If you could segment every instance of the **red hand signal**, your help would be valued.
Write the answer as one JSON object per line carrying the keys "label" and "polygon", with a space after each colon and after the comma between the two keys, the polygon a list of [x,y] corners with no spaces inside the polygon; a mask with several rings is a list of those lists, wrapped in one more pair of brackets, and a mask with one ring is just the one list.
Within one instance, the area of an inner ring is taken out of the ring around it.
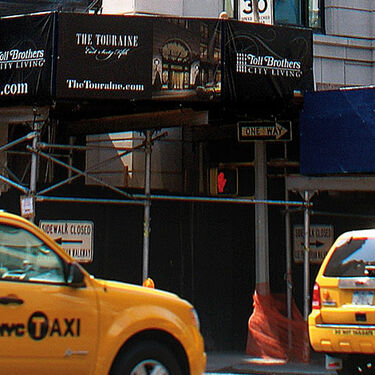
{"label": "red hand signal", "polygon": [[227,182],[227,179],[225,177],[224,172],[220,172],[217,177],[217,183],[218,193],[222,193],[224,192],[224,188]]}

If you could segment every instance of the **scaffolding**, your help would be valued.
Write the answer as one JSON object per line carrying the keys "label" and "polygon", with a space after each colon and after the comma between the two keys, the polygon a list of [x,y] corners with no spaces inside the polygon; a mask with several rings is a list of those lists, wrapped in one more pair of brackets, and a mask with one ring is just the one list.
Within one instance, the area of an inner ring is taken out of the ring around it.
{"label": "scaffolding", "polygon": [[[149,266],[149,240],[151,228],[150,223],[151,200],[217,203],[223,203],[247,205],[253,205],[264,208],[269,205],[283,206],[287,208],[294,207],[304,210],[305,214],[304,224],[305,228],[305,256],[304,261],[305,267],[304,286],[304,316],[306,320],[310,306],[309,301],[309,227],[310,223],[309,219],[311,203],[311,194],[306,190],[302,201],[295,201],[289,200],[287,194],[285,200],[277,200],[245,198],[169,195],[159,195],[151,193],[151,167],[152,145],[165,136],[166,132],[156,135],[152,129],[143,130],[144,139],[138,146],[121,150],[117,157],[120,157],[137,150],[143,150],[145,158],[144,194],[135,194],[107,183],[91,173],[98,165],[92,166],[88,169],[82,170],[74,166],[71,157],[73,150],[85,152],[93,146],[80,146],[69,144],[61,144],[41,142],[41,135],[43,128],[48,127],[50,123],[49,118],[45,113],[33,107],[33,118],[28,124],[31,130],[28,134],[19,138],[0,147],[0,152],[9,152],[13,147],[22,143],[26,144],[25,150],[31,158],[30,171],[30,181],[28,186],[15,181],[9,169],[4,169],[5,173],[0,174],[0,181],[22,192],[21,205],[21,213],[23,209],[23,203],[30,210],[24,215],[33,221],[36,210],[35,203],[52,202],[93,203],[99,204],[134,205],[144,206],[143,230],[143,257],[142,280],[147,279]],[[51,195],[52,192],[66,184],[70,183],[80,177],[84,177],[120,195],[121,199],[57,196]],[[60,166],[68,171],[68,177],[41,190],[37,191],[37,170],[41,158],[52,164]],[[291,313],[292,288],[291,275],[291,250],[288,244],[287,249],[287,274],[288,317]],[[64,154],[54,155],[56,151],[68,151],[68,161],[63,161]],[[261,178],[265,177],[264,159],[260,170]],[[110,162],[112,158],[100,162],[101,165]],[[25,118],[21,117],[18,121],[24,122]],[[286,228],[288,239],[290,228]],[[15,115],[11,121],[17,122]],[[262,147],[261,142],[257,147]]]}

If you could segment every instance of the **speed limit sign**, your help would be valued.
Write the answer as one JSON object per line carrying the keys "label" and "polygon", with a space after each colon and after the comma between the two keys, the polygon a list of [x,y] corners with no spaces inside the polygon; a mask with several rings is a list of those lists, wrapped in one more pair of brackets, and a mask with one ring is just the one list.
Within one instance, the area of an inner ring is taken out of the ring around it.
{"label": "speed limit sign", "polygon": [[273,0],[239,0],[239,19],[242,21],[255,22],[267,24],[273,24]]}

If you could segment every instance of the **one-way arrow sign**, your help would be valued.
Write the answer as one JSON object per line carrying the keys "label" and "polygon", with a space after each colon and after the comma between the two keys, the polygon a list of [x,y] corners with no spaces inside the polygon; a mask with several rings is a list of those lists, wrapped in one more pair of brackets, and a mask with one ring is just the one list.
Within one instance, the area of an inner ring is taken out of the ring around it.
{"label": "one-way arrow sign", "polygon": [[257,141],[261,140],[266,141],[290,141],[292,138],[291,121],[241,121],[237,123],[238,127],[238,141],[240,142]]}
{"label": "one-way arrow sign", "polygon": [[55,243],[56,241],[59,245],[68,244],[82,244],[83,242],[83,240],[64,239],[61,237],[57,237],[59,238],[55,238]]}
{"label": "one-way arrow sign", "polygon": [[[325,243],[320,241],[314,241],[316,242],[311,242],[309,243],[310,247],[310,249],[314,247],[317,248],[321,248],[319,247],[325,246]],[[304,247],[304,242],[302,242],[300,243],[301,247]]]}
{"label": "one-way arrow sign", "polygon": [[[321,224],[310,224],[309,243],[309,259],[311,263],[320,264],[326,255],[331,246],[334,241],[334,229],[333,225]],[[293,230],[293,247],[294,261],[297,263],[303,263],[304,261],[305,241],[304,243],[305,234],[305,230],[304,225],[294,225]]]}

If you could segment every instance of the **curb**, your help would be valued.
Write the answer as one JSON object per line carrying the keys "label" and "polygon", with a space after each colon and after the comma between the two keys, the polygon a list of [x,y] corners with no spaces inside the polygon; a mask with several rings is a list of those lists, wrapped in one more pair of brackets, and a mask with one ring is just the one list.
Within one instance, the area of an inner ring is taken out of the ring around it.
{"label": "curb", "polygon": [[337,375],[337,372],[332,370],[326,370],[324,363],[321,358],[315,358],[309,363],[303,363],[287,362],[274,359],[266,360],[259,358],[254,358],[239,354],[240,353],[209,353],[206,372],[205,375],[214,374],[226,375],[233,374],[244,374],[291,375],[299,375],[303,374],[316,375]]}

